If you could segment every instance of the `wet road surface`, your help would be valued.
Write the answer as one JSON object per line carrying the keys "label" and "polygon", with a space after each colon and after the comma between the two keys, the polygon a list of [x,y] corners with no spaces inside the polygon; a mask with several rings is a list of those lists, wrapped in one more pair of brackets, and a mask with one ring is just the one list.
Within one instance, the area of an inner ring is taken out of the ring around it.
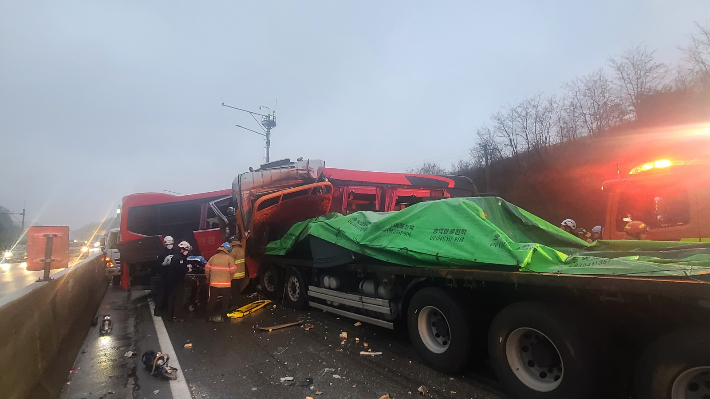
{"label": "wet road surface", "polygon": [[[182,364],[184,374],[194,398],[304,398],[308,396],[316,398],[379,398],[387,393],[393,398],[417,397],[419,386],[426,386],[431,397],[499,399],[505,398],[492,379],[471,370],[455,375],[448,375],[436,372],[422,364],[409,344],[406,331],[393,331],[364,324],[355,327],[355,321],[316,310],[297,311],[271,305],[241,319],[235,319],[223,324],[207,323],[201,320],[201,314],[192,314],[185,323],[167,323],[166,326]],[[257,329],[302,320],[302,325],[267,332]],[[238,301],[245,305],[257,298],[241,297]],[[361,355],[360,351],[383,352],[376,356]],[[183,348],[185,343],[193,343],[192,349]],[[285,377],[294,377],[292,382],[280,380]],[[304,326],[309,323],[315,327],[307,331]],[[339,338],[342,331],[347,333],[347,339]]]}
{"label": "wet road surface", "polygon": [[[26,271],[26,263],[22,263],[4,263],[0,264],[0,297],[18,290],[35,282],[39,278],[43,277],[43,272]],[[55,273],[56,273],[64,269],[56,269],[51,271],[50,276]]]}
{"label": "wet road surface", "polygon": [[[485,365],[453,375],[439,373],[423,365],[409,344],[406,331],[394,331],[364,324],[355,327],[355,321],[316,310],[297,311],[272,304],[250,315],[221,324],[205,322],[203,310],[187,314],[187,321],[180,323],[164,322],[173,348],[160,348],[148,303],[147,291],[125,292],[111,285],[98,313],[111,315],[115,327],[110,336],[99,337],[98,327],[92,328],[74,365],[74,374],[67,369],[67,383],[60,398],[108,399],[113,398],[172,398],[168,380],[150,375],[140,360],[141,353],[149,349],[160,350],[178,357],[186,381],[193,398],[306,398],[378,398],[388,393],[392,399],[421,397],[416,390],[423,384],[433,398],[507,399]],[[267,332],[257,329],[301,320],[302,325]],[[235,301],[240,305],[255,301],[257,297],[242,296]],[[361,350],[383,353],[375,356],[361,355]],[[123,356],[129,350],[138,354],[132,358]],[[339,338],[342,332],[347,332],[347,339]],[[292,377],[293,381],[280,381],[285,377]],[[309,331],[303,327],[309,324],[314,326]],[[191,349],[183,346],[192,343]]]}
{"label": "wet road surface", "polygon": [[[27,262],[22,262],[20,263],[0,263],[0,297],[12,293],[35,282],[44,275],[44,271],[27,271],[26,268]],[[56,273],[57,273],[65,269],[55,269],[50,271],[50,277]],[[89,257],[93,256],[98,250],[91,248]],[[77,259],[71,259],[70,265],[77,262]],[[82,256],[79,260],[84,260],[88,256]]]}

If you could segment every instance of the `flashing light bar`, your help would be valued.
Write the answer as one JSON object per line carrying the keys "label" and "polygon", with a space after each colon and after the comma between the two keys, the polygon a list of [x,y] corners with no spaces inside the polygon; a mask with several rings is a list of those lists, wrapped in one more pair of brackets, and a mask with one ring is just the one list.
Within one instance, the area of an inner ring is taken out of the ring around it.
{"label": "flashing light bar", "polygon": [[654,162],[644,164],[636,167],[631,170],[628,174],[636,174],[646,172],[650,170],[656,169],[665,168],[675,165],[681,165],[683,162],[672,162],[669,160],[659,160]]}

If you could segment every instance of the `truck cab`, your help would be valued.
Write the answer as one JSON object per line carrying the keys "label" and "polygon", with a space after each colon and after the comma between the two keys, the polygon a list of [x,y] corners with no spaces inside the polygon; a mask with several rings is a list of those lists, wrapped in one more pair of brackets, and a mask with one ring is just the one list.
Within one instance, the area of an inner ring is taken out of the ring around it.
{"label": "truck cab", "polygon": [[115,284],[119,283],[121,272],[121,266],[120,253],[116,246],[120,241],[120,228],[116,228],[108,231],[102,239],[102,248],[104,255],[104,259],[106,266],[106,275],[114,279]]}
{"label": "truck cab", "polygon": [[601,188],[608,196],[604,234],[603,238],[609,240],[627,239],[624,227],[631,221],[640,221],[645,223],[649,229],[645,236],[650,240],[694,242],[710,242],[710,162],[696,160],[689,162],[663,159],[637,166],[625,177],[605,182]]}

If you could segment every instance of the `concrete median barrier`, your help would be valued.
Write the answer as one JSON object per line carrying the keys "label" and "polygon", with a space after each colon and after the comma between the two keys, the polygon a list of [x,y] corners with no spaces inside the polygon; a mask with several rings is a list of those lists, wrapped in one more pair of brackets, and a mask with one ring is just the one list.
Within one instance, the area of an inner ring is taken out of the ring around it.
{"label": "concrete median barrier", "polygon": [[48,282],[36,282],[16,292],[0,298],[0,371],[0,390],[2,398],[33,399],[56,398],[64,385],[69,371],[86,335],[108,285],[101,253],[52,276],[52,280]]}

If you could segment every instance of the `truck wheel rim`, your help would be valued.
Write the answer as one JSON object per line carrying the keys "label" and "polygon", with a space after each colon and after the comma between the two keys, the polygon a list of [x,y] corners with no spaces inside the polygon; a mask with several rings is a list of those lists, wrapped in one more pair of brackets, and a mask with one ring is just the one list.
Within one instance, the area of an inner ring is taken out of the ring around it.
{"label": "truck wheel rim", "polygon": [[450,329],[448,321],[441,311],[435,307],[431,306],[426,306],[419,312],[418,319],[418,329],[419,335],[424,345],[432,352],[439,354],[445,352],[449,347],[451,339],[450,334]]}
{"label": "truck wheel rim", "polygon": [[273,292],[276,290],[273,271],[269,270],[266,270],[264,274],[264,287],[266,291]]}
{"label": "truck wheel rim", "polygon": [[679,375],[674,382],[672,388],[671,399],[700,399],[710,397],[710,367],[704,366],[706,367],[698,367],[687,370]]}
{"label": "truck wheel rim", "polygon": [[296,276],[290,276],[288,280],[287,289],[289,297],[291,301],[295,302],[299,300],[300,294],[300,285]]}
{"label": "truck wheel rim", "polygon": [[505,346],[507,361],[512,371],[520,381],[528,387],[539,392],[550,392],[559,386],[563,378],[564,368],[559,351],[551,340],[540,331],[530,328],[518,328],[509,335]]}

